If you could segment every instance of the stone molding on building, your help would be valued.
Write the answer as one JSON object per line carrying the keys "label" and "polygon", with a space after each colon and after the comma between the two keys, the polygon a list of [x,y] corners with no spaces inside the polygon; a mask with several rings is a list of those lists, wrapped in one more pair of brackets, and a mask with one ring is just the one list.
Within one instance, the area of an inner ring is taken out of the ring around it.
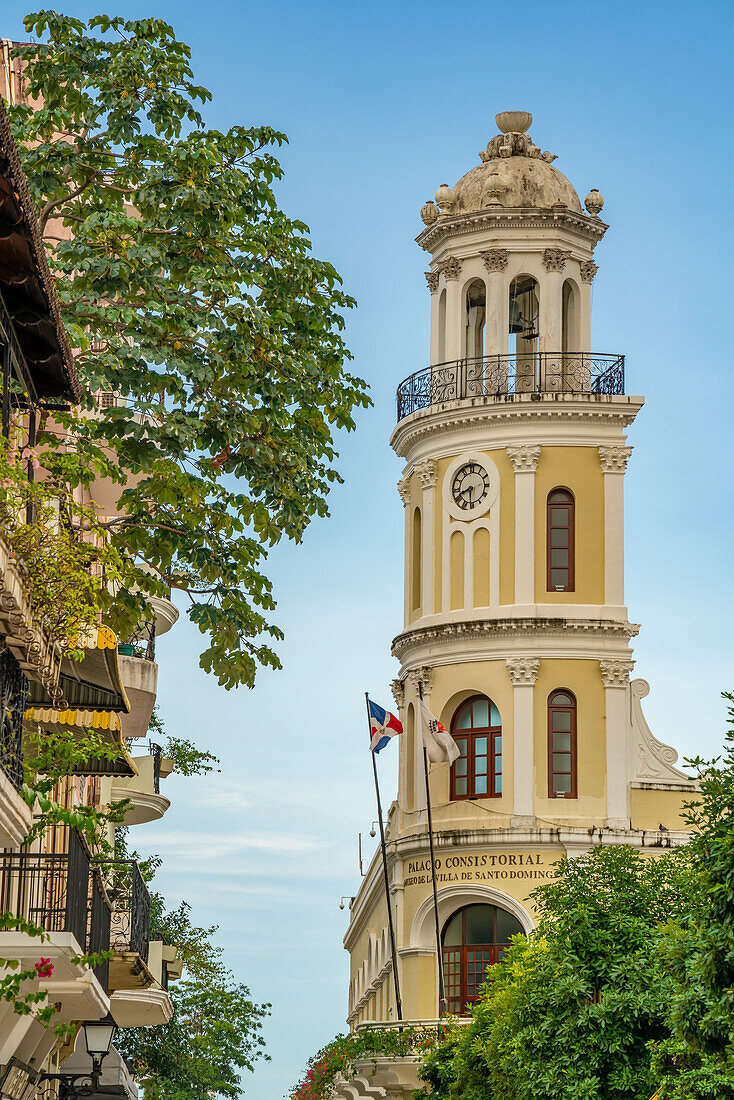
{"label": "stone molding on building", "polygon": [[541,445],[520,445],[506,448],[507,453],[513,465],[515,473],[535,472],[536,471],[541,451]]}
{"label": "stone molding on building", "polygon": [[630,682],[630,715],[634,738],[634,779],[657,781],[663,783],[667,781],[678,782],[688,777],[674,766],[678,758],[678,753],[674,748],[663,743],[654,737],[644,716],[641,700],[649,694],[650,686],[646,680],[638,678]]}
{"label": "stone molding on building", "polygon": [[453,256],[440,262],[439,269],[444,275],[445,279],[458,279],[460,275],[462,266],[462,260],[457,257]]}
{"label": "stone molding on building", "polygon": [[421,248],[434,253],[444,240],[475,234],[479,229],[494,235],[498,230],[515,229],[521,221],[523,229],[551,229],[555,232],[563,230],[591,241],[593,246],[600,241],[609,226],[598,218],[593,218],[576,211],[556,209],[552,211],[536,211],[532,214],[513,209],[499,209],[488,206],[480,210],[464,213],[458,218],[439,218],[422,230],[416,239]]}
{"label": "stone molding on building", "polygon": [[591,260],[580,261],[580,274],[581,280],[588,283],[592,282],[598,270],[598,266]]}
{"label": "stone molding on building", "polygon": [[407,678],[410,682],[419,697],[423,693],[430,694],[433,684],[433,667],[425,665],[410,671]]}
{"label": "stone molding on building", "polygon": [[423,489],[429,489],[435,487],[437,479],[437,462],[433,459],[426,459],[415,464],[413,473],[419,477]]}
{"label": "stone molding on building", "polygon": [[619,445],[611,446],[599,446],[598,449],[602,469],[604,473],[624,473],[633,448]]}
{"label": "stone molding on building", "polygon": [[533,658],[510,658],[506,660],[506,666],[509,673],[513,686],[533,686],[537,678],[540,663],[539,659]]}
{"label": "stone molding on building", "polygon": [[398,678],[391,680],[391,689],[394,700],[399,710],[402,710],[404,706],[406,686],[405,680]]}
{"label": "stone molding on building", "polygon": [[501,272],[505,270],[508,264],[509,258],[509,253],[507,249],[501,248],[495,248],[480,252],[480,255],[488,272]]}
{"label": "stone molding on building", "polygon": [[629,682],[629,676],[634,664],[632,660],[616,659],[608,659],[599,661],[601,674],[605,688],[619,688],[626,687]]}
{"label": "stone molding on building", "polygon": [[440,273],[438,272],[427,271],[425,274],[427,284],[431,293],[433,293],[437,291],[439,283]]}
{"label": "stone molding on building", "polygon": [[497,618],[464,619],[406,630],[393,639],[391,653],[399,660],[413,648],[420,645],[453,644],[456,639],[508,637],[522,635],[557,637],[572,635],[580,636],[587,635],[607,638],[611,636],[625,643],[638,634],[641,626],[623,620],[577,619],[544,616],[515,618],[505,616]]}
{"label": "stone molding on building", "polygon": [[404,506],[408,505],[410,497],[410,485],[409,476],[404,476],[399,479],[397,483],[397,488]]}
{"label": "stone molding on building", "polygon": [[556,248],[546,248],[543,254],[543,264],[547,272],[555,271],[559,273],[563,271],[567,261],[571,254],[570,251]]}

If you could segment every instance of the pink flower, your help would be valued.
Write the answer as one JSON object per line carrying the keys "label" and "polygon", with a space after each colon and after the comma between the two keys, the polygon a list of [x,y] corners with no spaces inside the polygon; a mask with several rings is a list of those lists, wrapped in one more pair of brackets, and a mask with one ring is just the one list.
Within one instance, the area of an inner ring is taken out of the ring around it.
{"label": "pink flower", "polygon": [[40,961],[34,964],[38,977],[43,978],[50,978],[52,975],[54,967],[49,958],[41,958]]}

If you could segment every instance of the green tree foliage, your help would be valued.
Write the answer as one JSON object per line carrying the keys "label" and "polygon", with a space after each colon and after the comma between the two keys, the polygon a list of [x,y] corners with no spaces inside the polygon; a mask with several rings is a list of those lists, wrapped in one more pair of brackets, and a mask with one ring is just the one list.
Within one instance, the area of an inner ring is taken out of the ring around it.
{"label": "green tree foliage", "polygon": [[268,126],[207,129],[200,109],[211,93],[194,83],[188,49],[161,20],[99,16],[86,22],[43,10],[25,18],[26,30],[44,41],[21,48],[26,89],[37,106],[15,105],[10,113],[49,248],[79,373],[88,391],[115,391],[119,403],[89,415],[58,418],[77,443],[69,449],[48,420],[40,439],[45,463],[62,473],[72,486],[103,476],[122,485],[120,511],[99,518],[99,525],[138,567],[108,598],[107,621],[123,635],[147,611],[147,597],[174,588],[190,597],[189,615],[209,641],[200,661],[225,686],[252,684],[257,664],[279,665],[271,644],[282,635],[269,616],[274,606],[270,582],[261,570],[269,547],[285,536],[299,542],[312,517],[328,515],[326,494],[337,479],[333,432],[354,427],[353,409],[369,404],[364,381],[346,372],[343,311],[353,305],[332,265],[312,256],[307,226],[280,210],[272,187],[283,172],[272,150],[287,139]]}
{"label": "green tree foliage", "polygon": [[456,1028],[427,1060],[424,1070],[425,1096],[437,1100],[645,1100],[654,1092],[649,1044],[664,1037],[669,984],[658,965],[660,942],[669,921],[684,914],[692,880],[687,856],[683,850],[656,858],[644,857],[626,848],[600,847],[581,857],[558,862],[556,879],[533,893],[539,917],[538,931],[528,940],[519,936],[502,963],[490,969],[485,994],[467,1028]]}
{"label": "green tree foliage", "polygon": [[687,919],[674,929],[665,943],[664,961],[674,977],[668,1019],[671,1035],[655,1049],[655,1068],[660,1076],[660,1100],[723,1100],[734,1097],[734,713],[734,696],[727,694],[730,727],[726,734],[724,758],[709,762],[697,759],[690,762],[699,772],[700,798],[688,806],[688,823],[694,834],[690,847],[696,881],[689,897]]}

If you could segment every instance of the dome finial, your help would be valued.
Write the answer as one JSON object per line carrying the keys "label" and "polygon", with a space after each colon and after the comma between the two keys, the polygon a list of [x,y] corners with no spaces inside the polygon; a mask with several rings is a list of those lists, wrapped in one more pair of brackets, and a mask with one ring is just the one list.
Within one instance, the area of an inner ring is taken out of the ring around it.
{"label": "dome finial", "polygon": [[527,132],[533,120],[532,114],[524,111],[505,111],[498,113],[495,117],[496,123],[501,133],[523,133]]}

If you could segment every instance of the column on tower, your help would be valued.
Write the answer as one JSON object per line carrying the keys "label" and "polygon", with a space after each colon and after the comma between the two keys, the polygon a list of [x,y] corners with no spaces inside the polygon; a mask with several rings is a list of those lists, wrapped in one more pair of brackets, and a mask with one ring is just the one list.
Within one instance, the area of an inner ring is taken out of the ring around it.
{"label": "column on tower", "polygon": [[535,603],[535,475],[541,451],[540,445],[522,445],[507,448],[507,453],[513,465],[515,473],[515,603],[529,605]]}
{"label": "column on tower", "polygon": [[624,604],[623,479],[632,447],[614,445],[598,447],[603,474],[604,489],[604,601],[606,605],[622,608]]}
{"label": "column on tower", "polygon": [[534,688],[540,664],[539,659],[528,657],[507,658],[506,665],[513,687],[513,815],[511,821],[512,827],[533,826],[535,819],[534,702]]}
{"label": "column on tower", "polygon": [[606,697],[606,748],[607,828],[630,829],[630,789],[631,767],[629,738],[630,712],[629,675],[634,664],[633,660],[617,659],[600,660],[600,669]]}

